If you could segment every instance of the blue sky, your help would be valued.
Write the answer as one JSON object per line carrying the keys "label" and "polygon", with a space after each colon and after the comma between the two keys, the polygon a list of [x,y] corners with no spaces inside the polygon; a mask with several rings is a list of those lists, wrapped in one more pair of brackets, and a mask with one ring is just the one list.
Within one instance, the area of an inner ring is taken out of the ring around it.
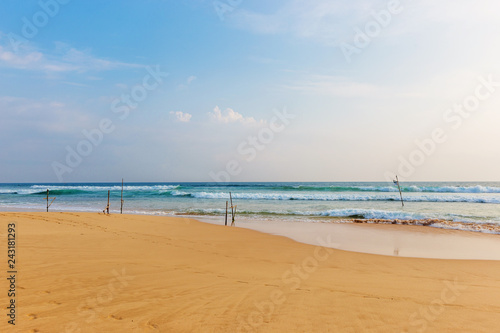
{"label": "blue sky", "polygon": [[[122,177],[130,181],[382,181],[397,173],[403,180],[493,180],[500,181],[498,151],[500,114],[500,7],[495,1],[349,1],[303,0],[275,1],[199,0],[97,1],[59,0],[25,1],[5,0],[0,3],[0,150],[0,182],[34,182],[119,181]],[[283,121],[277,114],[291,115]],[[129,107],[122,99],[129,95]]]}

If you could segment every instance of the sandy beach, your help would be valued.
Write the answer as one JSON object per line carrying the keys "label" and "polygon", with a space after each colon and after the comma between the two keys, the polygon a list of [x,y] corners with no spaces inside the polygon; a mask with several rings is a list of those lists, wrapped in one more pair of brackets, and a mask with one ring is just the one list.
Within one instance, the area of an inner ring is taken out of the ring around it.
{"label": "sandy beach", "polygon": [[[91,213],[9,213],[0,213],[3,262],[2,277],[7,270],[7,248],[6,244],[8,224],[16,224],[16,326],[9,325],[6,306],[9,281],[3,277],[0,285],[4,307],[0,331],[15,332],[496,332],[500,321],[500,261],[407,258],[351,252],[328,248],[334,240],[327,235],[317,240],[322,246],[300,243],[288,238],[247,229],[206,224],[192,219],[134,215],[106,215]],[[445,233],[453,231],[428,228],[428,232]],[[492,235],[473,235],[486,239]]]}

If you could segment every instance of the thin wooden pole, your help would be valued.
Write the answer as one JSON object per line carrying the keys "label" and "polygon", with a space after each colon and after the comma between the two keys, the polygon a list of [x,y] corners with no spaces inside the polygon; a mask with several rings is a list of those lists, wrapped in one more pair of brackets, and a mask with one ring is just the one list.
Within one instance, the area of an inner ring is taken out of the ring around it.
{"label": "thin wooden pole", "polygon": [[397,174],[396,176],[396,183],[398,187],[400,195],[402,205],[404,208],[404,203],[401,190]]}
{"label": "thin wooden pole", "polygon": [[[47,194],[46,199],[45,197],[47,203],[46,204],[46,211],[49,212],[49,208],[52,204],[55,201],[56,197],[49,197],[49,189],[47,189]],[[49,204],[49,199],[53,199],[52,200]]]}
{"label": "thin wooden pole", "polygon": [[237,206],[234,206],[234,214],[232,219],[232,223],[231,226],[234,226],[235,224],[235,218]]}
{"label": "thin wooden pole", "polygon": [[231,208],[230,206],[231,210],[231,214],[233,223],[234,223],[234,217],[233,208],[232,195],[230,191],[230,198]]}
{"label": "thin wooden pole", "polygon": [[108,215],[109,215],[109,210],[110,206],[109,201],[110,203],[110,190],[108,190],[108,202],[106,210]]}
{"label": "thin wooden pole", "polygon": [[123,188],[124,182],[123,184],[123,179],[122,177],[122,182],[121,197],[121,203],[120,214],[122,214],[123,210]]}
{"label": "thin wooden pole", "polygon": [[227,226],[228,209],[228,201],[226,201],[226,205],[225,218],[225,226]]}

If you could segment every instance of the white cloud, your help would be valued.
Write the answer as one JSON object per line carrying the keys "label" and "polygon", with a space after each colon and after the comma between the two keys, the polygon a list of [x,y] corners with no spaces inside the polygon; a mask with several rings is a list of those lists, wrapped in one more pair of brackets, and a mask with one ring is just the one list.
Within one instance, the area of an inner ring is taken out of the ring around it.
{"label": "white cloud", "polygon": [[256,124],[262,124],[266,122],[263,120],[257,121],[252,117],[246,117],[230,108],[227,108],[223,113],[217,105],[212,112],[209,112],[209,115],[212,120],[218,123],[222,123],[226,124],[231,123]]}
{"label": "white cloud", "polygon": [[432,20],[437,22],[454,23],[459,23],[461,24],[474,22],[483,24],[487,22],[498,23],[498,12],[500,9],[500,4],[498,1],[490,0],[484,0],[471,2],[467,0],[452,0],[444,1],[422,0],[419,3],[419,14],[428,20]]}
{"label": "white cloud", "polygon": [[0,62],[4,63],[10,67],[19,68],[25,68],[30,66],[35,63],[39,63],[43,58],[43,54],[39,52],[31,52],[20,55],[17,54],[4,48],[0,44]]}
{"label": "white cloud", "polygon": [[188,122],[191,120],[192,116],[191,114],[180,111],[171,111],[170,114],[174,115],[177,121],[182,122]]}
{"label": "white cloud", "polygon": [[11,68],[24,70],[41,71],[49,73],[72,72],[103,71],[124,68],[136,68],[143,67],[142,65],[125,63],[117,61],[98,58],[92,55],[90,50],[79,50],[68,45],[60,42],[55,43],[55,49],[50,52],[43,52],[26,43],[19,46],[16,52],[10,47],[0,32],[0,66]]}
{"label": "white cloud", "polygon": [[341,76],[310,74],[303,75],[291,83],[281,86],[282,89],[298,92],[307,95],[320,95],[344,98],[357,98],[361,99],[368,98],[384,99],[399,98],[426,99],[455,101],[459,99],[477,84],[477,77],[486,75],[484,72],[467,70],[455,70],[455,71],[436,74],[422,82],[408,82],[404,84],[393,85],[382,82],[373,83]]}
{"label": "white cloud", "polygon": [[345,77],[322,75],[310,75],[292,84],[283,86],[283,88],[307,94],[326,95],[345,97],[376,97],[388,92],[385,88],[367,83],[353,81]]}
{"label": "white cloud", "polygon": [[0,96],[0,107],[3,111],[0,114],[0,132],[15,131],[27,136],[36,132],[48,134],[58,134],[71,135],[78,134],[83,126],[91,126],[93,118],[86,112],[65,104],[62,101],[41,99],[37,100],[8,96]]}
{"label": "white cloud", "polygon": [[188,88],[188,87],[193,81],[197,79],[197,77],[195,76],[189,76],[186,80],[186,84],[179,84],[177,87],[177,89],[182,90]]}
{"label": "white cloud", "polygon": [[[361,0],[343,1],[321,0],[292,0],[285,1],[272,12],[265,12],[243,8],[241,7],[229,16],[230,22],[234,27],[258,34],[289,34],[295,37],[313,39],[327,45],[335,45],[352,39],[355,27],[362,28],[368,22],[374,20],[372,13],[387,10],[390,0]],[[400,6],[404,10],[391,20],[391,25],[384,29],[384,34],[403,35],[421,32],[425,28],[438,28],[443,24],[455,27],[460,26],[479,25],[483,26],[488,23],[491,28],[497,26],[500,2],[492,0],[484,0],[473,2],[466,0],[445,0],[441,1],[429,0],[424,0],[417,2],[401,1]]]}
{"label": "white cloud", "polygon": [[365,10],[373,6],[373,1],[370,2],[366,0],[346,2],[326,0],[296,0],[287,2],[273,13],[261,13],[249,10],[240,9],[230,16],[231,22],[235,27],[261,34],[291,34],[298,37],[318,39],[329,44],[336,43],[339,39],[344,37],[348,31],[352,31],[352,25],[366,15]]}

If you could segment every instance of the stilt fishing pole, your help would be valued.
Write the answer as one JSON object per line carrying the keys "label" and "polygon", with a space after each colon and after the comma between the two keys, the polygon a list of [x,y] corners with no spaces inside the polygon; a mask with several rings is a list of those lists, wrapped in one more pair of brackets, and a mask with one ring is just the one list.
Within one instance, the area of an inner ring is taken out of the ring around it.
{"label": "stilt fishing pole", "polygon": [[[49,208],[52,204],[56,198],[57,197],[49,197],[49,189],[47,189],[47,194],[46,199],[45,197],[47,203],[46,210],[48,213],[49,209]],[[52,200],[49,205],[49,199],[53,199]]]}
{"label": "stilt fishing pole", "polygon": [[229,191],[230,197],[231,211],[231,215],[232,219],[231,226],[233,226],[235,225],[235,221],[236,207],[238,206],[233,206],[232,197],[231,191],[230,193]]}
{"label": "stilt fishing pole", "polygon": [[400,186],[399,179],[398,181],[398,177],[396,174],[396,180],[393,180],[393,181],[398,187],[400,195],[402,205],[404,208],[404,203],[402,195],[402,192]]}
{"label": "stilt fishing pole", "polygon": [[121,199],[120,214],[124,213],[123,212],[123,206],[124,202],[123,197],[123,190],[124,182],[122,177],[122,182],[121,195]]}

